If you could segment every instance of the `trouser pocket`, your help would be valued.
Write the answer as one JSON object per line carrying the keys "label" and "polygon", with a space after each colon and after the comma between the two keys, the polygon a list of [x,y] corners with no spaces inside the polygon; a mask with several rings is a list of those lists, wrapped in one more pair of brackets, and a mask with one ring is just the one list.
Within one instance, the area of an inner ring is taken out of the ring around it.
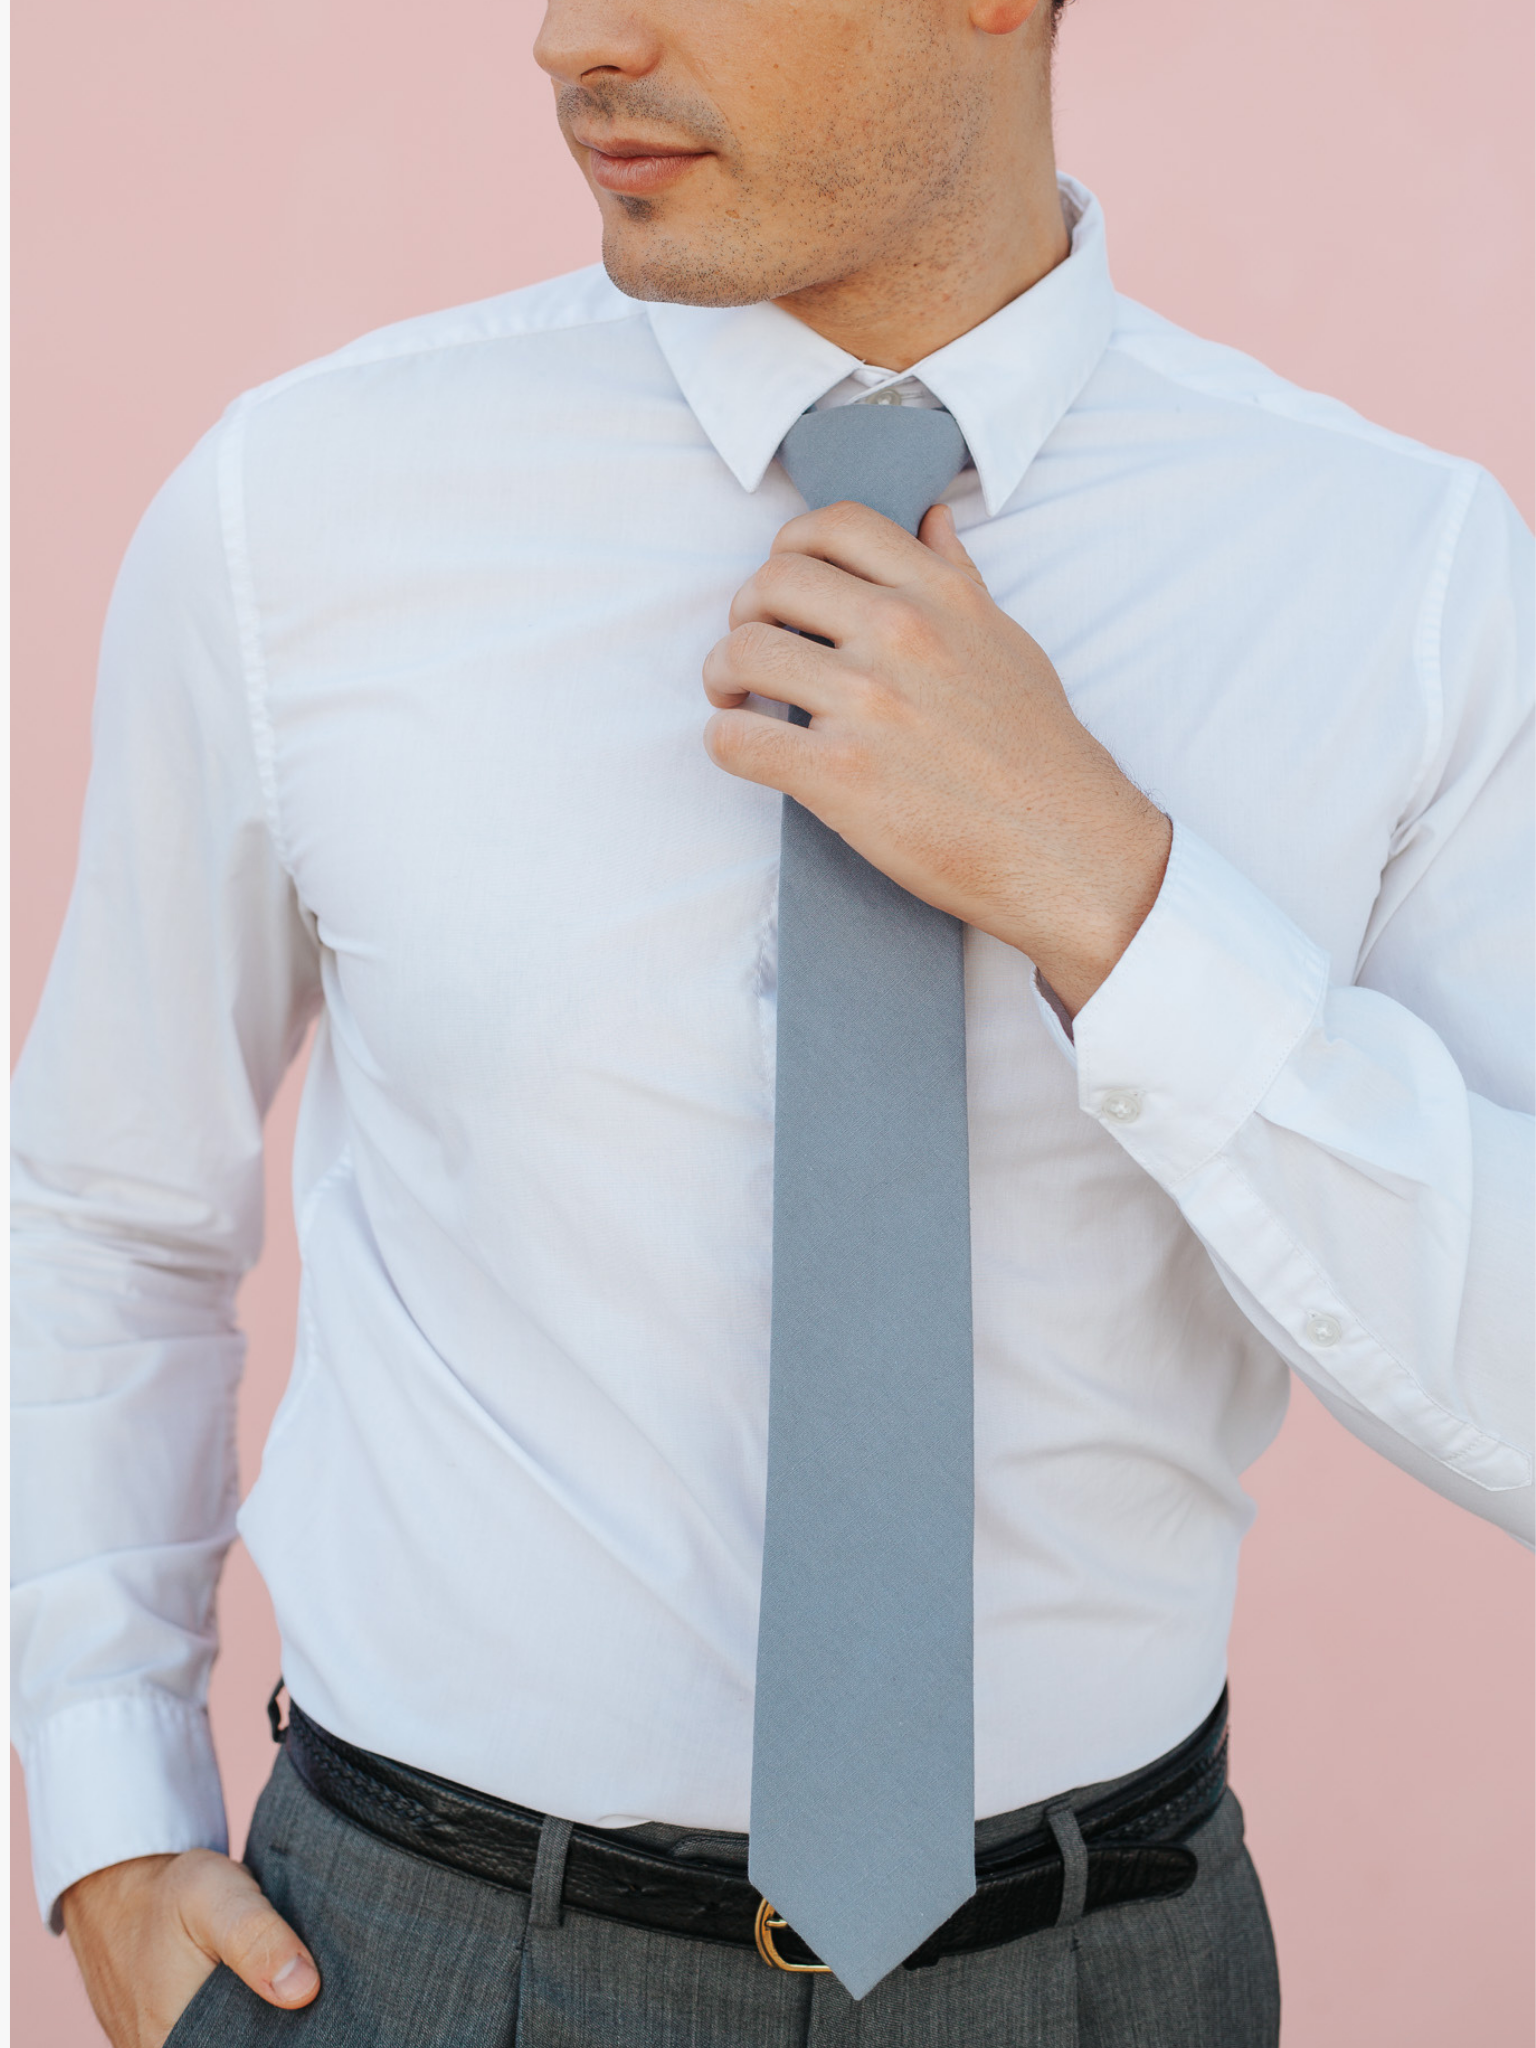
{"label": "trouser pocket", "polygon": [[321,1973],[321,1990],[312,2005],[290,2013],[267,2005],[224,1971],[229,1986],[205,1986],[183,2020],[193,2029],[176,2046],[218,2042],[220,2048],[262,2048],[281,2043],[301,2048],[511,2048],[528,1901],[387,1844],[337,1814],[310,1793],[281,1754],[253,1819],[245,1860],[268,1899],[309,1948]]}

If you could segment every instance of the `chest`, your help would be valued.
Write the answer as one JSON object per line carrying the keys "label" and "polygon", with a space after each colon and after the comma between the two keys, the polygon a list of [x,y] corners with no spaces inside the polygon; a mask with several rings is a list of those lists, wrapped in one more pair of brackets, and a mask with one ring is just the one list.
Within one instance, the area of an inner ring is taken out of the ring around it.
{"label": "chest", "polygon": [[[650,457],[616,455],[601,502],[524,462],[516,488],[490,475],[411,505],[354,500],[271,617],[268,701],[286,853],[330,956],[335,990],[381,1069],[487,1079],[513,1061],[524,1075],[634,1060],[690,1089],[730,1096],[746,1072],[762,1076],[772,987],[779,797],[719,772],[703,753],[701,666],[738,588],[800,502],[777,469],[749,496],[702,450],[656,512]],[[1420,746],[1402,619],[1349,591],[1325,542],[1296,551],[1284,591],[1272,569],[1276,535],[1160,503],[1157,478],[1101,489],[1042,464],[1013,508],[989,522],[973,486],[952,493],[962,530],[993,595],[1051,654],[1079,717],[1153,799],[1216,846],[1334,956],[1335,975],[1348,979]]]}

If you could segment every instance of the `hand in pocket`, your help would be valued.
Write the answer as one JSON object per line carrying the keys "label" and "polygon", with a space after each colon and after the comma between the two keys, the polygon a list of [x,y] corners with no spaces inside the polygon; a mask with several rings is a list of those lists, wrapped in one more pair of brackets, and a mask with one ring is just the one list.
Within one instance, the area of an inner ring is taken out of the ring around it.
{"label": "hand in pocket", "polygon": [[229,1858],[206,1849],[140,1858],[107,1867],[78,1881],[62,1897],[63,1920],[92,2004],[113,2048],[160,2048],[212,1970],[222,1962],[262,1999],[283,2010],[310,2004],[320,1989],[319,1973],[308,1950],[267,1901],[249,1871]]}

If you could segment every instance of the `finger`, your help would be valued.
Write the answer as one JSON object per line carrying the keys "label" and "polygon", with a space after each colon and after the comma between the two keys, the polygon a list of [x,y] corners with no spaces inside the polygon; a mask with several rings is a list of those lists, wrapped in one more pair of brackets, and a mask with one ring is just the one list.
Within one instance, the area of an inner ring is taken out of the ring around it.
{"label": "finger", "polygon": [[805,729],[755,712],[728,709],[716,712],[705,725],[704,738],[706,749],[717,766],[742,779],[786,791],[803,783],[813,742]]}
{"label": "finger", "polygon": [[782,528],[772,544],[771,554],[796,553],[818,558],[872,583],[894,587],[924,579],[934,569],[934,555],[897,524],[865,506],[846,501],[797,516]]}
{"label": "finger", "polygon": [[703,665],[704,688],[711,703],[722,710],[736,709],[750,694],[802,708],[812,713],[828,710],[841,699],[845,685],[834,653],[780,626],[751,620],[734,630],[712,648]]}
{"label": "finger", "polygon": [[751,622],[777,624],[842,645],[865,623],[878,594],[865,579],[850,574],[819,557],[790,552],[774,553],[738,591],[732,602],[729,617],[732,628]]}
{"label": "finger", "polygon": [[947,504],[939,503],[929,509],[920,525],[918,537],[921,543],[944,562],[966,574],[982,589],[986,587],[981,573],[960,542],[951,509]]}
{"label": "finger", "polygon": [[191,1939],[213,1959],[223,1963],[264,2001],[290,2010],[310,2003],[321,1988],[318,1969],[304,1944],[265,1898],[253,1877],[240,1865],[213,1854],[189,1858],[178,1901],[184,1926]]}

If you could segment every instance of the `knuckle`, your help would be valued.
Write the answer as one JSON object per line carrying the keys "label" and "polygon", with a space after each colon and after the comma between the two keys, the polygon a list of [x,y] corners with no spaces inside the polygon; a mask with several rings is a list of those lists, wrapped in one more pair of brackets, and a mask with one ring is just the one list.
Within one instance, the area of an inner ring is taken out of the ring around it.
{"label": "knuckle", "polygon": [[818,558],[835,549],[836,543],[848,535],[868,515],[865,508],[850,500],[840,500],[800,515],[782,530],[775,548],[775,559],[781,559],[799,552],[811,558]]}
{"label": "knuckle", "polygon": [[736,628],[730,637],[733,673],[743,669],[762,673],[782,659],[786,638],[782,629],[754,619]]}
{"label": "knuckle", "polygon": [[192,1850],[177,1855],[166,1867],[162,1875],[168,1894],[184,1916],[194,1914],[205,1918],[216,1906],[223,1889],[224,1859],[207,1850]]}
{"label": "knuckle", "polygon": [[766,563],[742,584],[733,597],[728,616],[732,629],[750,618],[766,603],[765,594],[770,586],[769,577],[770,563]]}
{"label": "knuckle", "polygon": [[772,554],[755,575],[750,587],[766,601],[771,601],[775,595],[785,594],[799,582],[804,556],[794,552]]}
{"label": "knuckle", "polygon": [[856,739],[845,737],[824,747],[819,758],[820,771],[825,780],[842,794],[856,798],[870,786],[874,772],[870,751]]}
{"label": "knuckle", "polygon": [[292,1944],[292,1936],[276,1912],[258,1893],[234,1904],[224,1924],[220,1946],[224,1960],[238,1969],[259,1967],[273,1960],[279,1952]]}
{"label": "knuckle", "polygon": [[914,660],[930,659],[938,648],[938,634],[931,619],[923,607],[901,594],[886,598],[881,607],[881,631],[885,642],[903,658]]}
{"label": "knuckle", "polygon": [[719,766],[727,766],[734,757],[735,751],[734,731],[731,722],[718,716],[709,721],[704,732],[704,744],[711,759]]}
{"label": "knuckle", "polygon": [[860,527],[872,516],[867,507],[851,499],[841,499],[825,508],[819,516],[834,533],[847,533]]}
{"label": "knuckle", "polygon": [[709,651],[702,666],[702,676],[707,683],[728,680],[732,658],[731,639],[728,637],[717,642]]}
{"label": "knuckle", "polygon": [[874,672],[860,672],[848,678],[845,686],[849,707],[858,721],[864,724],[883,724],[888,722],[899,706],[900,695],[885,678]]}
{"label": "knuckle", "polygon": [[755,722],[745,715],[723,713],[711,721],[705,736],[707,749],[716,766],[738,773],[742,772],[754,755],[756,735],[753,728]]}

